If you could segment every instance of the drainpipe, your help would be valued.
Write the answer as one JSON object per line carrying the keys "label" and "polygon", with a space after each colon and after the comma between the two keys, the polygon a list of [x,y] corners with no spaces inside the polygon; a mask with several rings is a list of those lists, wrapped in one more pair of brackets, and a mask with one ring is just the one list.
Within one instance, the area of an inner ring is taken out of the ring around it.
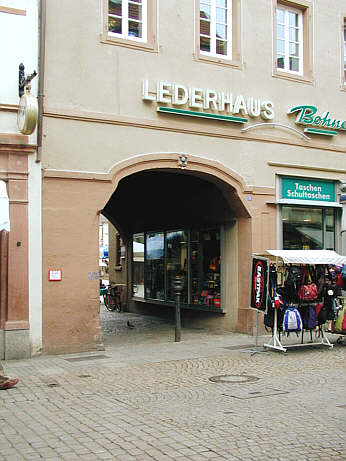
{"label": "drainpipe", "polygon": [[46,0],[40,0],[39,15],[39,75],[38,98],[38,115],[37,138],[37,148],[36,163],[41,163],[42,154],[42,133],[43,111],[44,85],[45,56],[45,44],[46,22]]}

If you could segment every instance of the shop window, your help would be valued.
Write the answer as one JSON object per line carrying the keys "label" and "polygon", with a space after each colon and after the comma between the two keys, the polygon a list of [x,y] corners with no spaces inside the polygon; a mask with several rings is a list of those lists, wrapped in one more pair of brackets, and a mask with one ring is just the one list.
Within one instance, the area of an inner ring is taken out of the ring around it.
{"label": "shop window", "polygon": [[322,249],[335,250],[335,214],[334,209],[330,208],[298,207],[284,206],[282,208],[283,249],[305,250]]}
{"label": "shop window", "polygon": [[125,261],[125,246],[119,234],[116,234],[115,251],[116,249],[115,253],[116,258],[115,263],[116,269],[119,268],[121,269]]}
{"label": "shop window", "polygon": [[196,57],[200,60],[209,61],[229,65],[240,66],[240,0],[196,0]]}
{"label": "shop window", "polygon": [[312,32],[311,9],[310,4],[304,0],[293,2],[284,1],[280,2],[274,0],[274,5],[275,9],[273,31],[274,29],[274,76],[289,78],[295,78],[300,80],[311,81],[312,77]]}
{"label": "shop window", "polygon": [[156,51],[156,0],[103,0],[103,27],[102,42],[125,46],[133,48],[141,48],[147,50]]}
{"label": "shop window", "polygon": [[167,299],[171,301],[175,300],[174,284],[175,278],[178,275],[182,276],[182,283],[183,287],[181,299],[183,303],[188,303],[188,257],[187,253],[188,249],[188,237],[186,232],[182,231],[178,231],[174,232],[166,232],[166,263],[167,285]]}
{"label": "shop window", "polygon": [[205,230],[181,230],[162,232],[150,232],[143,234],[137,234],[133,236],[133,295],[150,300],[174,303],[175,299],[174,282],[177,275],[182,277],[183,287],[181,300],[183,305],[208,310],[221,310],[221,295],[220,266],[221,256],[220,229],[207,229]]}
{"label": "shop window", "polygon": [[132,258],[133,262],[132,267],[133,275],[132,279],[133,287],[133,295],[144,299],[144,242],[145,240],[144,233],[143,233],[133,235],[133,239]]}
{"label": "shop window", "polygon": [[158,300],[165,300],[164,267],[164,232],[159,232],[157,233],[150,233],[146,234],[145,247],[145,294],[147,298]]}

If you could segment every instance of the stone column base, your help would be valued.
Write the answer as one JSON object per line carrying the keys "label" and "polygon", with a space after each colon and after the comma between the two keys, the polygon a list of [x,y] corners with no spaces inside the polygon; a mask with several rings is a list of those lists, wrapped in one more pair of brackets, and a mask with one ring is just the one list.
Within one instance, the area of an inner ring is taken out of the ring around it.
{"label": "stone column base", "polygon": [[0,330],[0,359],[4,360],[23,359],[31,357],[31,351],[29,330]]}

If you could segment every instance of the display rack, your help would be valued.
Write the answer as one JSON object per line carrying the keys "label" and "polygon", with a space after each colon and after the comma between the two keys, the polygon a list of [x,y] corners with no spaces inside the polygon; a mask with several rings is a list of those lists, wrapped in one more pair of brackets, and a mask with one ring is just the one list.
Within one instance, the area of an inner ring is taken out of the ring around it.
{"label": "display rack", "polygon": [[316,345],[324,345],[330,347],[328,348],[333,348],[333,344],[331,344],[323,329],[323,326],[320,326],[319,332],[321,333],[322,339],[320,342],[298,343],[291,344],[283,346],[280,340],[278,335],[277,320],[277,309],[275,309],[274,314],[274,321],[273,334],[271,339],[268,344],[263,344],[264,348],[278,350],[282,352],[286,352],[288,348],[292,347],[296,347]]}
{"label": "display rack", "polygon": [[[346,264],[346,257],[340,255],[333,251],[327,250],[267,250],[263,256],[273,259],[276,266],[289,264],[310,265],[341,265]],[[264,344],[264,348],[269,349],[277,350],[281,352],[286,352],[288,348],[316,345],[324,345],[331,349],[333,345],[325,334],[323,326],[319,326],[319,335],[322,339],[319,341],[304,343],[296,343],[287,345],[283,345],[280,340],[278,333],[277,318],[277,308],[274,311],[274,321],[272,338],[268,343]]]}

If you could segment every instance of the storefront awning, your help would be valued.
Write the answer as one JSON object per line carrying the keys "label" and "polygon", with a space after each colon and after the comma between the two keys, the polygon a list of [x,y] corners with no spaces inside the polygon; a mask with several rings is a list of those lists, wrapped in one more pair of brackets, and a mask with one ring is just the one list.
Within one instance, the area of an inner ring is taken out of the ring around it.
{"label": "storefront awning", "polygon": [[267,250],[266,253],[276,257],[281,258],[284,263],[307,264],[313,265],[318,264],[324,264],[341,265],[346,264],[346,257],[340,255],[334,251],[330,250]]}
{"label": "storefront awning", "polygon": [[0,231],[4,230],[9,231],[10,231],[9,206],[9,201],[7,193],[6,184],[4,181],[0,180]]}

